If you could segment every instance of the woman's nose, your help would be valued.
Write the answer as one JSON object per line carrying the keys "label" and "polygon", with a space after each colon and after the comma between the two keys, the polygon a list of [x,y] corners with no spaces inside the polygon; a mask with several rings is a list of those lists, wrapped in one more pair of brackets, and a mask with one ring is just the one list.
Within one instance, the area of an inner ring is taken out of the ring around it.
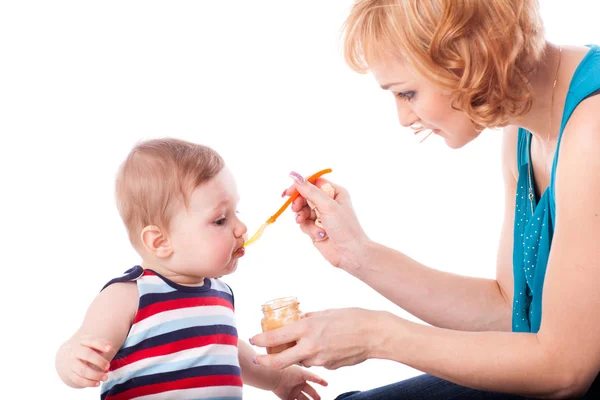
{"label": "woman's nose", "polygon": [[406,108],[402,109],[403,108],[398,107],[398,115],[399,123],[404,127],[409,127],[415,124],[419,119],[410,109]]}

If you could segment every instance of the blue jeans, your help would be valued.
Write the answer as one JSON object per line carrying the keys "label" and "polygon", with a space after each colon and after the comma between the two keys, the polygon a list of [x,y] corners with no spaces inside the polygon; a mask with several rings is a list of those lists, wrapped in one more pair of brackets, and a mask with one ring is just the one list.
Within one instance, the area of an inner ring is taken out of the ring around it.
{"label": "blue jeans", "polygon": [[[345,393],[337,397],[336,400],[439,400],[467,399],[496,400],[523,400],[527,397],[498,393],[481,391],[461,386],[430,375],[425,374],[393,384],[362,392],[351,392]],[[584,398],[587,399],[598,398],[598,392],[596,387],[599,382],[595,382],[591,389]]]}

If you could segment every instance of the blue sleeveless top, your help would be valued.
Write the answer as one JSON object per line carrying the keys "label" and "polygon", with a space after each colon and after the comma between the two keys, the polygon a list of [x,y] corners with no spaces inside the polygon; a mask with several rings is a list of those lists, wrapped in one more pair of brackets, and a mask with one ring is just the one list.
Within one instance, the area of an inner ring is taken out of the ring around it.
{"label": "blue sleeveless top", "polygon": [[514,294],[512,318],[512,331],[517,332],[526,332],[537,333],[540,327],[542,314],[542,294],[545,275],[554,231],[555,211],[555,177],[561,140],[564,128],[576,107],[585,99],[600,92],[600,47],[591,44],[590,49],[577,68],[571,80],[565,104],[556,150],[553,161],[549,187],[545,190],[539,199],[536,198],[535,185],[530,158],[531,133],[521,128],[518,133],[518,146],[517,150],[519,177],[517,185],[514,230],[513,268],[514,286]]}

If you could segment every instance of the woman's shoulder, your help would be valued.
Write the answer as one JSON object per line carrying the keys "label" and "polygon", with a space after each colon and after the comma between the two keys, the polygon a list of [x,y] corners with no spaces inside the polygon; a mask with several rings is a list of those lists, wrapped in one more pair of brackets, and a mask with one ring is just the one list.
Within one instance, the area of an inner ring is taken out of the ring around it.
{"label": "woman's shoulder", "polygon": [[600,191],[600,95],[595,95],[583,100],[574,111],[562,134],[558,159],[558,167],[556,171],[556,193],[559,198],[562,191],[571,192],[575,190],[581,191],[584,186],[588,190]]}
{"label": "woman's shoulder", "polygon": [[585,99],[579,103],[573,112],[564,130],[561,141],[561,147],[565,146],[574,147],[574,151],[600,151],[600,93]]}
{"label": "woman's shoulder", "polygon": [[560,147],[557,174],[561,171],[568,176],[578,173],[578,166],[589,161],[588,156],[593,158],[600,157],[600,55],[598,47],[574,48],[568,69],[571,74],[571,80],[564,110],[563,121],[564,126],[560,139]]}

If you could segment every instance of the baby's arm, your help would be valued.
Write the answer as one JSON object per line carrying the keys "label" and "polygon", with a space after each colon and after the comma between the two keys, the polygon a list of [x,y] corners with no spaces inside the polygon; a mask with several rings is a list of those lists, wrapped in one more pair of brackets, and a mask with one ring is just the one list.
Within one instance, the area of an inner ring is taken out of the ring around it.
{"label": "baby's arm", "polygon": [[279,385],[282,375],[282,370],[273,369],[254,364],[252,360],[257,354],[251,346],[244,341],[240,340],[238,343],[239,353],[239,360],[242,373],[242,379],[245,384],[265,390],[272,391]]}
{"label": "baby's arm", "polygon": [[273,369],[254,364],[252,360],[257,354],[247,342],[239,341],[239,358],[242,371],[242,379],[244,383],[265,390],[273,391],[275,395],[281,399],[288,400],[301,398],[306,399],[311,398],[315,400],[320,400],[321,397],[309,382],[314,382],[323,386],[329,385],[324,379],[304,369],[297,366],[291,366],[284,369]]}
{"label": "baby's arm", "polygon": [[59,348],[56,357],[56,368],[60,377],[65,384],[74,388],[92,387],[99,386],[100,382],[106,379],[106,373],[112,359],[124,342],[135,317],[139,301],[136,282],[126,282],[124,283],[114,283],[99,293],[90,306],[81,326],[75,334]]}

